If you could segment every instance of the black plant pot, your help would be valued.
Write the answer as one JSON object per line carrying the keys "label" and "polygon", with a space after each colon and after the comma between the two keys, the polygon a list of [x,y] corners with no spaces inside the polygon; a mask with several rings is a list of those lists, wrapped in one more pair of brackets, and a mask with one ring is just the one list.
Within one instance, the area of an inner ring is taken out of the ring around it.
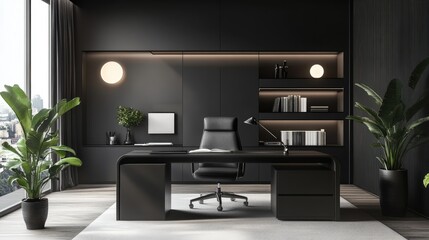
{"label": "black plant pot", "polygon": [[400,217],[405,215],[406,213],[408,202],[408,185],[407,170],[403,169],[399,170],[389,170],[379,169],[380,193],[380,203],[382,214],[386,216]]}
{"label": "black plant pot", "polygon": [[42,229],[45,227],[45,223],[48,215],[48,201],[47,197],[42,199],[36,199],[38,200],[31,199],[23,200],[21,205],[22,209],[23,217],[26,224],[27,229],[31,230],[38,229]]}
{"label": "black plant pot", "polygon": [[134,140],[130,129],[127,129],[126,137],[124,143],[126,145],[130,145],[134,144]]}

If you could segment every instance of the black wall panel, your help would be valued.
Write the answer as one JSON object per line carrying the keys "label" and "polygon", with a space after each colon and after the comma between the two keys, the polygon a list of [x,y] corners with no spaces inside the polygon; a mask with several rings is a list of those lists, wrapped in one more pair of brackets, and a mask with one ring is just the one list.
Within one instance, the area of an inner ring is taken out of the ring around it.
{"label": "black wall panel", "polygon": [[[403,82],[406,105],[414,102],[424,89],[428,87],[429,78],[427,73],[420,83],[416,92],[412,93],[407,86],[410,74],[415,65],[424,58],[429,56],[429,2],[421,0],[358,0],[353,3],[353,16],[354,20],[353,27],[353,78],[355,83],[365,83],[383,95],[389,82],[393,78],[398,78]],[[353,123],[353,166],[354,184],[374,193],[379,194],[378,170],[380,166],[375,158],[381,153],[370,146],[374,139],[361,124]],[[429,170],[428,158],[429,154],[428,144],[410,152],[405,158],[405,167],[408,171],[409,186],[409,207],[429,217],[429,191],[423,187],[422,182],[423,177]],[[355,100],[373,107],[374,105],[363,91],[355,87],[353,92]],[[429,109],[425,108],[425,114],[429,114]]]}
{"label": "black wall panel", "polygon": [[[81,132],[79,154],[84,159],[84,166],[79,169],[80,183],[115,182],[115,164],[118,157],[129,150],[142,148],[116,147],[103,147],[105,130],[125,133],[124,129],[116,124],[116,107],[120,105],[131,106],[147,112],[177,112],[177,133],[169,136],[147,135],[147,120],[142,126],[134,130],[137,142],[169,141],[189,147],[197,147],[200,141],[204,116],[238,116],[240,121],[239,129],[244,146],[258,146],[258,128],[241,124],[245,118],[258,115],[258,59],[255,53],[249,54],[244,51],[344,51],[348,57],[349,38],[348,31],[349,1],[339,0],[305,0],[301,1],[285,0],[250,1],[236,0],[179,1],[169,0],[164,1],[150,0],[146,1],[130,0],[75,0],[76,60],[77,82],[83,99],[82,122],[78,124],[77,131]],[[124,63],[126,77],[122,83],[112,86],[104,84],[99,77],[100,65],[109,59]],[[172,181],[187,181],[190,177],[189,165],[172,165]],[[244,182],[258,181],[260,173],[258,166],[248,164]],[[206,58],[202,52],[215,53],[225,51],[217,57]],[[175,51],[172,55],[156,51]],[[188,53],[194,51],[201,53],[194,55]],[[144,51],[153,51],[154,55],[149,54]],[[140,54],[146,57],[135,57]]]}
{"label": "black wall panel", "polygon": [[254,54],[250,55],[229,55],[222,60],[221,74],[221,103],[221,116],[233,116],[238,118],[238,127],[243,147],[244,146],[258,146],[258,129],[259,128],[242,123],[251,116],[257,117],[258,113],[258,56]]}
{"label": "black wall panel", "polygon": [[[164,141],[172,142],[175,144],[182,144],[182,135],[183,131],[182,124],[182,59],[180,55],[153,55],[149,53],[99,52],[88,52],[83,55],[85,68],[83,72],[84,82],[85,86],[83,99],[82,103],[85,109],[84,136],[84,144],[88,145],[101,144],[106,144],[105,135],[106,131],[114,131],[120,135],[122,141],[124,141],[125,129],[117,124],[116,114],[118,106],[123,106],[132,107],[141,111],[145,114],[145,118],[141,126],[132,129],[137,143]],[[148,135],[148,128],[147,112],[174,112],[176,124],[175,129],[175,134],[163,135]],[[110,61],[116,61],[124,68],[124,78],[119,83],[110,85],[106,83],[101,79],[100,70],[104,63]]]}
{"label": "black wall panel", "polygon": [[170,0],[147,0],[143,1],[135,0],[81,0],[76,2],[75,12],[78,41],[81,50],[99,50],[104,51],[115,50],[119,51],[130,50],[219,50],[219,4],[217,0],[207,0],[203,1],[193,0],[182,1]]}
{"label": "black wall panel", "polygon": [[207,116],[220,116],[220,72],[219,59],[206,58],[206,56],[194,55],[185,55],[183,58],[183,110],[184,114],[183,133],[183,146],[199,146],[203,129],[203,119]]}
{"label": "black wall panel", "polygon": [[221,0],[221,50],[254,50],[277,51],[281,50],[290,51],[302,51],[306,50],[311,51],[331,51],[348,48],[348,31],[349,1],[339,0],[318,1],[310,0],[291,1],[277,0],[254,1],[238,0]]}

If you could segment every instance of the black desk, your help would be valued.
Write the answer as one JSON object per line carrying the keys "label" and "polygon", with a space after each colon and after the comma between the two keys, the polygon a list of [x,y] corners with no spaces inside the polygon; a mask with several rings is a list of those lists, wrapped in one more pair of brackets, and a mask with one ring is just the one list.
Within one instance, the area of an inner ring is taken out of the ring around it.
{"label": "black desk", "polygon": [[291,151],[286,155],[279,151],[257,151],[247,152],[247,151],[228,153],[210,153],[188,154],[160,153],[152,154],[147,151],[133,151],[120,157],[117,163],[117,220],[165,220],[167,213],[171,207],[171,163],[227,162],[262,163],[273,163],[277,165],[316,164],[323,165],[335,172],[334,183],[334,198],[335,220],[339,220],[340,198],[339,188],[340,174],[340,168],[337,160],[326,154],[314,151]]}

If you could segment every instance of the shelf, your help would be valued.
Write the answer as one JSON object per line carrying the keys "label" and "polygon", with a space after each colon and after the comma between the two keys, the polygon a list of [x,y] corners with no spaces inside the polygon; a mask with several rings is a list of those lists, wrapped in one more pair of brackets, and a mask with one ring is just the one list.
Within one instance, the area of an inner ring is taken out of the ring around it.
{"label": "shelf", "polygon": [[[344,119],[336,120],[330,118],[326,120],[318,119],[260,119],[260,123],[275,135],[277,139],[281,139],[281,131],[285,131],[298,130],[302,131],[311,130],[309,131],[324,129],[326,133],[326,143],[329,145],[340,146],[344,144]],[[263,128],[259,128],[259,141],[272,141],[273,137],[268,134]]]}
{"label": "shelf", "polygon": [[262,120],[344,120],[347,115],[343,112],[316,112],[318,113],[312,112],[268,112],[264,113],[259,113],[259,119]]}
{"label": "shelf", "polygon": [[301,79],[295,78],[293,79],[259,79],[259,87],[262,88],[301,88],[304,86],[310,88],[344,88],[344,78],[314,79],[303,78]]}
{"label": "shelf", "polygon": [[[310,112],[310,107],[318,105],[321,106],[328,106],[330,112],[344,112],[344,88],[318,88],[302,87],[300,88],[259,88],[259,112],[266,113],[272,112],[274,104],[277,99],[295,95],[307,98],[307,103],[306,101],[307,108],[307,112]],[[279,105],[275,105],[280,108],[278,109],[283,109],[282,105],[284,100],[278,101]]]}
{"label": "shelf", "polygon": [[[311,78],[310,69],[316,64],[323,67],[322,77],[329,78],[342,78],[344,75],[344,52],[309,52],[305,53],[291,52],[286,53],[260,53],[259,58],[259,78],[263,79],[268,78],[274,78],[275,74],[275,66],[278,65],[282,67],[284,61],[287,61],[287,74],[289,78]],[[283,70],[279,70],[279,75]]]}

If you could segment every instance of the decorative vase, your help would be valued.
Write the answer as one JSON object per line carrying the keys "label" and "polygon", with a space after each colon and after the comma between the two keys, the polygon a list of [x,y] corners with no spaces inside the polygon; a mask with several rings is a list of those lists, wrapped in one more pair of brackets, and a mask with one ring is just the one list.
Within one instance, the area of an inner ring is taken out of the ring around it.
{"label": "decorative vase", "polygon": [[124,143],[126,145],[130,145],[134,144],[134,141],[132,136],[131,131],[130,129],[127,129],[126,137]]}
{"label": "decorative vase", "polygon": [[408,185],[407,170],[403,169],[397,170],[391,170],[379,169],[380,196],[380,204],[381,210],[383,215],[388,216],[400,217],[405,215],[407,210],[408,200]]}
{"label": "decorative vase", "polygon": [[40,199],[27,199],[22,201],[22,206],[21,204],[23,216],[27,229],[31,230],[38,229],[42,229],[45,227],[45,223],[48,215],[48,200],[47,198],[44,198]]}

